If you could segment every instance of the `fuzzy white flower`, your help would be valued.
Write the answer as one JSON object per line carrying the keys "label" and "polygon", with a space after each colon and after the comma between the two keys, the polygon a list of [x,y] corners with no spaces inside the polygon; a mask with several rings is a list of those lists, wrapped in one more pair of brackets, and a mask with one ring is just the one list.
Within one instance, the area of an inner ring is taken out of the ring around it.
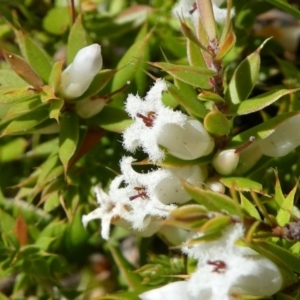
{"label": "fuzzy white flower", "polygon": [[162,92],[167,90],[167,86],[164,80],[158,79],[147,94],[143,101],[139,96],[129,95],[126,102],[126,111],[135,121],[132,125],[127,128],[123,134],[123,147],[129,151],[134,152],[138,147],[142,147],[144,151],[148,154],[151,161],[155,162],[162,161],[165,156],[165,151],[160,148],[161,145],[166,148],[169,153],[182,159],[189,160],[194,159],[209,154],[213,149],[214,145],[214,141],[206,131],[200,122],[185,115],[179,111],[175,111],[163,105],[162,100]]}
{"label": "fuzzy white flower", "polygon": [[181,299],[190,300],[197,300],[201,299],[210,300],[233,300],[239,295],[248,295],[260,297],[270,296],[276,293],[282,287],[282,276],[278,268],[273,262],[254,251],[249,248],[241,247],[236,245],[236,241],[244,236],[242,224],[236,224],[225,230],[221,238],[214,241],[203,242],[189,247],[184,247],[183,250],[189,256],[198,259],[198,268],[187,281],[181,281],[172,283],[157,289],[151,290],[140,295],[141,300],[177,300]]}
{"label": "fuzzy white flower", "polygon": [[68,99],[72,99],[81,96],[88,88],[95,76],[100,70],[102,67],[102,60],[101,49],[100,45],[96,44],[92,44],[92,45],[85,47],[78,51],[72,63],[62,72],[61,79],[61,83],[60,90],[62,95]]}
{"label": "fuzzy white flower", "polygon": [[[180,0],[178,4],[174,6],[173,10],[173,14],[176,18],[177,17],[191,18],[194,23],[196,24],[198,19],[199,19],[199,12],[197,11],[196,0]],[[227,9],[225,8],[220,8],[221,4],[223,4],[224,0],[212,0],[212,4],[214,15],[216,22],[220,24],[224,24],[226,20],[227,13]],[[234,15],[234,11],[232,8],[231,13],[231,17],[235,16]]]}
{"label": "fuzzy white flower", "polygon": [[131,164],[134,160],[132,157],[124,157],[121,162],[121,167],[122,175],[118,176],[111,182],[108,195],[100,189],[96,189],[97,201],[100,207],[94,211],[87,215],[83,216],[82,220],[85,226],[90,221],[94,219],[102,219],[102,230],[101,234],[104,239],[108,239],[110,224],[113,220],[115,224],[138,231],[146,231],[146,234],[156,232],[161,226],[157,220],[168,217],[169,213],[176,206],[163,204],[157,197],[153,190],[159,182],[170,176],[169,172],[162,169],[143,174],[137,173],[132,169]]}

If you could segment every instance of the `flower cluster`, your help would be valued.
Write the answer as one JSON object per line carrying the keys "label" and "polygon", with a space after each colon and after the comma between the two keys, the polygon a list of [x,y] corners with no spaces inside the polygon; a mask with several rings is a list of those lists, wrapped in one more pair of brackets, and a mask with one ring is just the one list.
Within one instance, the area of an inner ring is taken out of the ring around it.
{"label": "flower cluster", "polygon": [[[177,206],[188,201],[192,198],[182,187],[181,180],[188,182],[193,185],[201,187],[207,178],[207,167],[195,165],[188,167],[162,167],[154,169],[147,173],[137,173],[131,165],[136,160],[131,157],[123,157],[120,164],[122,174],[116,177],[111,183],[107,195],[100,187],[96,188],[97,201],[100,207],[87,215],[83,216],[83,223],[86,224],[91,220],[98,218],[102,220],[102,237],[108,240],[110,223],[126,227],[145,236],[151,235],[161,228],[162,220],[168,217],[171,210]],[[132,153],[140,146],[148,155],[150,161],[154,164],[163,160],[167,153],[184,160],[191,160],[210,154],[214,147],[214,141],[204,128],[201,122],[186,115],[165,106],[162,102],[162,93],[168,89],[165,80],[158,79],[143,100],[139,96],[129,95],[126,104],[126,110],[135,122],[123,132],[123,147]]]}

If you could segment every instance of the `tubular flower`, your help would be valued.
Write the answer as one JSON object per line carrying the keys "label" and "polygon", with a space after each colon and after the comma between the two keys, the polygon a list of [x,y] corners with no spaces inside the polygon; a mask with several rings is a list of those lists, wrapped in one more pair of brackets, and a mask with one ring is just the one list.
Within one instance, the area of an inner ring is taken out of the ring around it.
{"label": "tubular flower", "polygon": [[[238,295],[248,295],[260,297],[270,296],[277,292],[282,286],[282,276],[277,266],[271,261],[249,248],[241,247],[235,244],[238,239],[242,238],[244,230],[242,224],[236,224],[225,230],[221,238],[213,241],[201,242],[195,245],[188,247],[184,247],[183,251],[190,257],[198,259],[198,268],[187,281],[181,281],[172,283],[157,289],[151,290],[140,295],[141,300],[180,300],[178,299],[193,300],[203,299],[210,300],[231,300],[236,299]],[[196,238],[202,236],[198,234]]]}
{"label": "tubular flower", "polygon": [[143,100],[138,96],[129,95],[126,102],[126,111],[135,122],[127,128],[123,134],[123,147],[129,151],[134,152],[140,145],[148,155],[151,161],[156,162],[163,161],[166,152],[159,147],[162,146],[171,154],[181,159],[190,160],[209,154],[213,149],[214,145],[214,141],[206,131],[200,122],[185,115],[179,111],[175,111],[163,105],[162,100],[162,92],[167,90],[167,86],[164,80],[158,79]]}
{"label": "tubular flower", "polygon": [[101,49],[100,45],[96,44],[92,44],[92,45],[85,47],[78,51],[73,61],[63,72],[61,76],[61,83],[60,90],[62,95],[67,98],[70,99],[76,98],[80,96],[87,90],[95,76],[99,72],[102,67],[102,60]]}

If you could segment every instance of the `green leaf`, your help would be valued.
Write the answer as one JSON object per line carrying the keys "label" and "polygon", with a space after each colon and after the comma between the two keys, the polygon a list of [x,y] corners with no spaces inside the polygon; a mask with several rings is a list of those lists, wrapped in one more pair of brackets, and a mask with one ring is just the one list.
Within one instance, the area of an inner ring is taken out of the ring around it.
{"label": "green leaf", "polygon": [[280,0],[265,0],[268,2],[275,6],[276,6],[281,9],[292,15],[298,19],[300,19],[300,13],[298,9],[294,7],[286,1]]}
{"label": "green leaf", "polygon": [[12,103],[19,102],[35,98],[37,99],[40,96],[34,90],[27,87],[20,87],[4,86],[0,86],[0,105],[3,104],[10,104]]}
{"label": "green leaf", "polygon": [[176,80],[176,86],[172,85],[173,84],[168,83],[168,91],[173,97],[173,98],[177,100],[179,104],[181,104],[188,112],[191,115],[199,117],[204,118],[205,116],[208,112],[207,108],[199,101],[198,101],[196,92],[193,88],[193,87],[179,80]]}
{"label": "green leaf", "polygon": [[189,39],[187,37],[187,51],[189,63],[191,66],[206,67],[206,64],[202,54],[201,51],[200,47],[193,42]]}
{"label": "green leaf", "polygon": [[78,51],[83,48],[87,46],[88,46],[88,36],[82,24],[82,17],[83,16],[79,15],[76,20],[72,27],[68,38],[67,53],[67,64],[70,65],[73,61]]}
{"label": "green leaf", "polygon": [[257,193],[263,193],[263,189],[262,184],[259,183],[247,178],[239,177],[228,177],[224,178],[220,178],[220,182],[230,189],[230,188],[234,187],[236,190],[241,191],[253,191]]}
{"label": "green leaf", "polygon": [[23,154],[28,144],[27,140],[23,138],[17,138],[3,145],[1,145],[0,152],[0,163],[4,163],[20,159],[20,158]]}
{"label": "green leaf", "polygon": [[41,87],[43,86],[43,82],[37,74],[29,64],[21,57],[5,50],[3,50],[3,53],[6,60],[10,66],[15,72],[15,73],[28,83],[34,87],[37,91],[41,91]]}
{"label": "green leaf", "polygon": [[295,194],[297,190],[297,184],[293,189],[288,195],[285,199],[280,208],[276,217],[276,219],[279,225],[282,226],[286,225],[290,220],[294,203],[295,198]]}
{"label": "green leaf", "polygon": [[224,114],[217,110],[214,110],[210,112],[205,116],[203,124],[206,130],[211,134],[217,136],[225,136],[229,135],[230,131],[230,124],[228,120],[224,115]]}
{"label": "green leaf", "polygon": [[61,120],[61,128],[59,138],[59,157],[64,167],[64,170],[65,174],[67,173],[69,161],[74,154],[76,150],[79,138],[79,126],[78,117],[75,112],[66,112],[62,115]]}
{"label": "green leaf", "polygon": [[118,109],[113,107],[105,106],[101,112],[101,113],[96,115],[96,116],[89,119],[88,120],[89,124],[98,126],[106,130],[119,133],[123,132],[127,127],[131,125],[133,121],[129,118],[127,114],[124,110]]}
{"label": "green leaf", "polygon": [[71,23],[71,20],[68,7],[57,7],[50,9],[47,13],[47,14],[43,20],[43,26],[46,31],[52,34],[58,35],[62,35],[67,29]]}
{"label": "green leaf", "polygon": [[29,64],[35,71],[42,80],[46,83],[48,82],[52,67],[52,64],[51,60],[45,51],[41,48],[26,34],[24,33],[20,33],[23,35],[24,51],[24,55],[26,59]]}
{"label": "green leaf", "polygon": [[115,262],[118,267],[119,270],[126,282],[126,283],[131,290],[135,290],[140,287],[141,283],[141,277],[137,274],[132,271],[134,271],[134,267],[124,258],[119,248],[112,245],[113,244],[107,243],[108,247],[112,256],[113,256]]}
{"label": "green leaf", "polygon": [[48,118],[48,109],[42,108],[38,109],[36,109],[14,120],[2,131],[1,136],[16,134],[24,134],[28,131]]}
{"label": "green leaf", "polygon": [[232,106],[230,106],[227,114],[228,116],[243,115],[259,111],[280,99],[280,98],[284,96],[295,92],[299,90],[299,89],[282,89],[278,90],[272,90],[261,95],[254,97],[256,98],[249,99],[244,101],[239,104]]}
{"label": "green leaf", "polygon": [[240,64],[236,69],[230,81],[227,89],[225,93],[225,99],[227,103],[237,104],[247,99],[255,85],[257,81],[260,67],[260,51],[263,45],[261,45],[257,50],[252,53],[244,60]]}
{"label": "green leaf", "polygon": [[255,206],[241,193],[240,195],[241,201],[241,205],[244,210],[248,212],[248,214],[257,220],[261,220],[260,214],[259,213]]}
{"label": "green leaf", "polygon": [[23,80],[12,71],[10,70],[2,70],[1,68],[0,73],[0,85],[3,86],[13,86],[14,88],[19,87],[28,87],[28,83],[27,82]]}
{"label": "green leaf", "polygon": [[262,254],[268,253],[269,252],[273,254],[275,256],[279,258],[284,262],[285,267],[295,272],[300,273],[300,258],[294,255],[290,252],[282,247],[279,246],[269,242],[260,240],[256,240],[258,241],[253,241],[253,245],[254,245],[256,250]]}
{"label": "green leaf", "polygon": [[1,124],[4,122],[6,122],[18,117],[35,109],[39,107],[43,106],[40,101],[41,100],[37,99],[33,98],[25,101],[23,101],[14,105],[10,108],[5,116],[2,120]]}
{"label": "green leaf", "polygon": [[50,105],[50,111],[49,116],[51,119],[55,119],[59,124],[59,118],[60,112],[64,105],[64,100],[62,99],[58,99],[53,101],[52,101]]}
{"label": "green leaf", "polygon": [[226,212],[235,215],[242,216],[241,209],[238,203],[237,203],[232,199],[225,195],[207,190],[204,190],[200,188],[190,184],[183,180],[182,184],[185,189],[192,198],[198,203],[205,206],[208,210],[222,212]]}
{"label": "green leaf", "polygon": [[275,198],[274,196],[276,203],[277,201],[277,203],[280,208],[285,200],[285,198],[283,194],[279,178],[278,173],[275,169],[276,182],[275,185]]}
{"label": "green leaf", "polygon": [[54,63],[49,77],[49,85],[53,88],[55,92],[58,92],[60,88],[61,76],[62,71],[63,61],[58,61]]}
{"label": "green leaf", "polygon": [[206,89],[210,89],[211,87],[209,80],[212,76],[216,75],[216,72],[204,67],[181,65],[167,63],[161,62],[148,63],[155,67],[162,69],[170,75],[177,79],[195,87]]}
{"label": "green leaf", "polygon": [[226,226],[231,224],[232,223],[232,219],[231,216],[225,216],[221,215],[223,216],[217,216],[210,219],[203,225],[201,227],[199,230],[204,233],[207,233],[219,231],[221,232]]}
{"label": "green leaf", "polygon": [[[136,78],[140,80],[139,76],[146,76],[139,73],[143,70],[148,53],[148,43],[152,32],[147,33],[147,26],[143,26],[135,42],[127,51],[119,62],[117,66],[118,72],[114,77],[112,83],[112,91],[119,89],[129,82]],[[124,100],[124,95],[118,94],[113,97],[112,105],[116,107],[122,107]]]}

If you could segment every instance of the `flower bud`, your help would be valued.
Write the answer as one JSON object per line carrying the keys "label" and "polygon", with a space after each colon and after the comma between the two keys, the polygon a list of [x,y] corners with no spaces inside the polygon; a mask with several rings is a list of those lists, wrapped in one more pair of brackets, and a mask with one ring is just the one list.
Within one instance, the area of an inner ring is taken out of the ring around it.
{"label": "flower bud", "polygon": [[237,154],[235,149],[227,149],[229,150],[224,150],[217,153],[216,154],[213,159],[212,163],[217,172],[222,175],[228,175],[232,174],[235,170],[238,164],[239,160],[239,154],[238,152]]}
{"label": "flower bud", "polygon": [[166,168],[171,174],[171,176],[164,179],[156,186],[154,191],[160,201],[164,204],[169,204],[174,203],[181,204],[186,202],[190,200],[191,196],[185,191],[181,184],[180,180],[188,181],[187,182],[196,186],[201,186],[205,180],[207,176],[207,170],[205,166],[198,167],[198,166],[179,168]]}
{"label": "flower bud", "polygon": [[157,139],[159,144],[167,149],[170,154],[181,159],[186,160],[191,160],[210,154],[214,147],[214,141],[208,133],[202,124],[202,123],[197,120],[192,118],[188,118],[184,125],[181,127],[175,124],[168,124],[164,125]]}
{"label": "flower bud", "polygon": [[83,94],[88,88],[95,76],[100,70],[102,67],[102,62],[101,49],[100,45],[96,44],[92,44],[92,45],[85,47],[78,51],[73,61],[62,73],[60,90],[63,96],[69,99],[77,98]]}
{"label": "flower bud", "polygon": [[273,133],[268,136],[267,138],[260,140],[259,144],[262,152],[265,155],[273,157],[281,157],[286,155],[300,145],[300,133],[299,129],[300,125],[300,113],[286,120],[281,123],[275,128]]}
{"label": "flower bud", "polygon": [[100,99],[93,99],[87,98],[83,100],[76,103],[76,106],[75,106],[77,114],[81,117],[86,119],[91,117],[97,114],[102,110],[106,103],[103,99],[99,98]]}
{"label": "flower bud", "polygon": [[206,188],[212,190],[212,191],[224,194],[225,192],[225,187],[220,181],[213,177],[211,178],[209,178],[205,183]]}

